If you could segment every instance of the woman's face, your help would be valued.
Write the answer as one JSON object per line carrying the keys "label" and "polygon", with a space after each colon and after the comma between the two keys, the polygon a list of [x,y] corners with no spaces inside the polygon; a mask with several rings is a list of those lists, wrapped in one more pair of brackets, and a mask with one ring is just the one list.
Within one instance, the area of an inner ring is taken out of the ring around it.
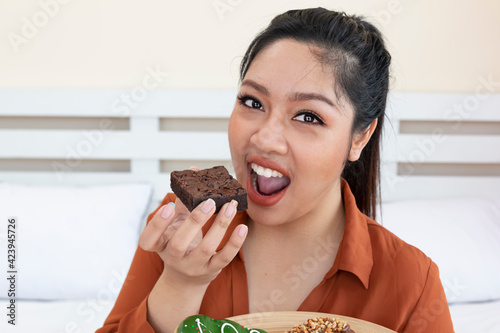
{"label": "woman's face", "polygon": [[306,44],[290,40],[279,40],[261,51],[252,62],[240,87],[238,98],[230,119],[228,132],[231,153],[237,179],[248,190],[248,214],[256,222],[271,225],[275,225],[317,214],[328,209],[340,197],[340,176],[351,146],[351,129],[354,113],[349,103],[343,99],[340,104],[335,92],[335,82],[332,70],[320,63]]}

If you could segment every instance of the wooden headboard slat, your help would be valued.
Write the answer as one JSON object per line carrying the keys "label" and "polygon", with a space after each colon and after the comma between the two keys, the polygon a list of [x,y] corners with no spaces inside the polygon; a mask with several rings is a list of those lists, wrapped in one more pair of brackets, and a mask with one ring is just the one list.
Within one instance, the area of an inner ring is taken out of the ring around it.
{"label": "wooden headboard slat", "polygon": [[[226,130],[222,130],[234,106],[236,94],[235,90],[156,90],[148,92],[147,98],[137,103],[134,108],[126,106],[121,97],[132,93],[126,90],[84,89],[12,89],[0,89],[0,171],[0,180],[35,185],[90,185],[110,183],[143,181],[152,183],[155,189],[153,207],[169,190],[169,172],[164,165],[186,168],[197,163],[221,163],[232,170]],[[387,201],[416,198],[435,198],[455,196],[479,196],[500,195],[500,176],[469,174],[457,176],[458,172],[442,173],[443,169],[466,165],[494,167],[500,164],[500,136],[490,129],[500,122],[500,94],[489,93],[483,89],[482,93],[412,93],[392,92],[389,97],[382,149],[383,200]],[[67,128],[50,129],[45,118],[43,127],[37,129],[31,124],[25,129],[18,127],[26,120],[40,121],[41,117],[57,117],[59,126],[65,126],[67,118],[95,117],[91,122],[81,122],[94,128],[85,129]],[[454,126],[447,126],[447,132],[440,136],[440,127],[443,121],[456,125],[467,122],[474,122],[476,133],[453,132]],[[409,172],[398,174],[398,169],[426,164],[425,175]],[[43,160],[44,171],[35,168],[42,163],[33,163],[33,169],[23,172],[29,167],[15,168],[15,163]],[[127,170],[102,172],[105,161],[114,161]],[[91,173],[88,168],[75,168],[70,165],[79,159],[98,167]],[[95,124],[111,124],[119,119],[125,124],[113,130],[106,128],[95,128]],[[410,133],[400,133],[399,121],[404,121],[406,125],[417,122]],[[46,162],[52,159],[59,162],[59,167],[47,172]],[[14,128],[2,127],[2,116],[10,122],[19,118]],[[481,125],[490,128],[488,134],[481,133]],[[432,164],[440,166],[439,172],[432,173]],[[174,119],[168,126],[163,126],[168,119]],[[193,130],[185,119],[196,125]],[[415,131],[420,128],[426,129],[421,133]]]}

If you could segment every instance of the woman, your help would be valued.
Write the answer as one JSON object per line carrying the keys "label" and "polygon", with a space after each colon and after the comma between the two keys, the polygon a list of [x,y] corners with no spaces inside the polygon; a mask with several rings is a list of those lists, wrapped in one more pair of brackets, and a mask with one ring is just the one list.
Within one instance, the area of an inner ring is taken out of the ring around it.
{"label": "woman", "polygon": [[277,17],[250,45],[242,61],[239,94],[230,119],[228,134],[232,159],[237,178],[248,191],[248,210],[236,213],[236,203],[228,203],[215,217],[213,200],[206,201],[190,213],[173,194],[168,194],[159,208],[149,216],[130,270],[114,308],[99,332],[173,332],[177,324],[187,316],[200,313],[216,318],[256,312],[288,310],[318,311],[356,317],[403,332],[453,332],[452,323],[436,265],[419,250],[403,242],[371,219],[375,215],[379,178],[379,146],[389,82],[390,57],[376,28],[358,18],[320,8],[289,11]]}

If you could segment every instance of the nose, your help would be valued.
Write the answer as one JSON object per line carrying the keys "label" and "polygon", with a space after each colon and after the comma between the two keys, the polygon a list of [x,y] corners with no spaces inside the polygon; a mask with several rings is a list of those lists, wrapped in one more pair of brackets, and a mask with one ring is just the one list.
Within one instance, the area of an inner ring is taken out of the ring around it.
{"label": "nose", "polygon": [[263,126],[252,135],[250,139],[250,143],[254,145],[261,151],[267,153],[286,154],[288,148],[287,141],[284,134],[284,126],[276,120],[269,119],[269,120],[265,122]]}

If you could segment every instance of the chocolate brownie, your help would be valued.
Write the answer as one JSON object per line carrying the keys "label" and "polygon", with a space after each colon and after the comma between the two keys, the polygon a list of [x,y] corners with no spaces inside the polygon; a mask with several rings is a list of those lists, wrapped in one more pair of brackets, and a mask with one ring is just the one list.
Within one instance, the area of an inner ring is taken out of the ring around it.
{"label": "chocolate brownie", "polygon": [[232,177],[224,166],[217,166],[212,168],[195,171],[191,170],[175,171],[171,172],[170,185],[172,190],[190,211],[191,211],[202,202],[210,198],[214,200],[216,204],[216,214],[225,203],[235,199],[239,203],[237,209],[239,211],[247,209],[247,193],[236,180]]}

